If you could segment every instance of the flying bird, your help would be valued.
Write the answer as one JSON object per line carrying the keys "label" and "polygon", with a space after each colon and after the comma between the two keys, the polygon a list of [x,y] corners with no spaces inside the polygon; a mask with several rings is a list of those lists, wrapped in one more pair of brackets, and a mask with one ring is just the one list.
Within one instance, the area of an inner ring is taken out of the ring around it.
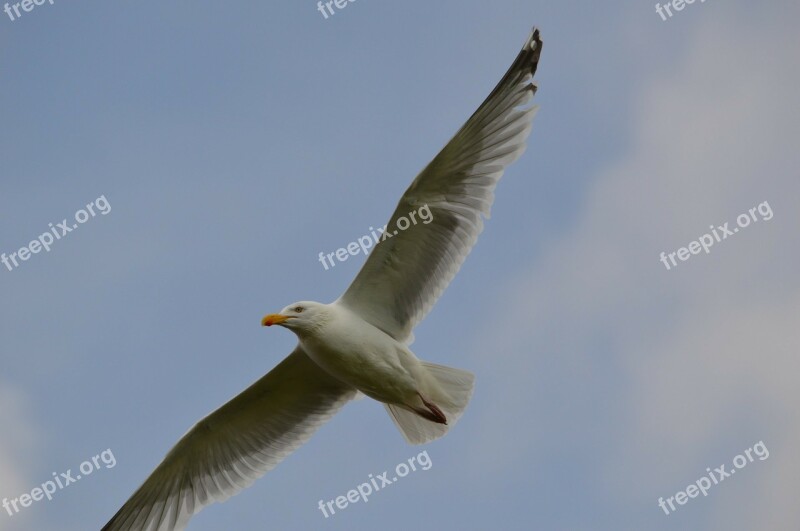
{"label": "flying bird", "polygon": [[[535,27],[508,71],[488,97],[406,190],[387,225],[390,229],[375,247],[355,279],[340,298],[329,304],[306,301],[293,303],[261,320],[264,326],[280,325],[294,332],[300,340],[292,353],[261,379],[192,427],[169,452],[153,472],[105,526],[102,531],[165,531],[185,528],[190,518],[208,504],[221,502],[249,486],[306,441],[345,404],[361,393],[382,403],[408,443],[422,444],[444,436],[464,412],[473,390],[474,376],[469,372],[419,360],[409,348],[414,327],[425,317],[461,266],[483,228],[483,217],[488,219],[496,185],[505,168],[522,154],[537,107],[529,104],[537,89],[533,81],[543,44]],[[394,231],[400,220],[424,207],[431,213],[431,221]]]}

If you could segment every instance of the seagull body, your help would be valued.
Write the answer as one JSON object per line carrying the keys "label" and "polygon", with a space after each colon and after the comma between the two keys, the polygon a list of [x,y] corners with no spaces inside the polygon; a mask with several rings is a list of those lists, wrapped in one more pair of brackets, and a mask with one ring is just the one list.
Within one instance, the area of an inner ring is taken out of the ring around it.
{"label": "seagull body", "polygon": [[[332,376],[385,405],[410,444],[421,444],[441,435],[447,430],[434,426],[427,426],[430,433],[420,431],[415,421],[407,428],[402,420],[412,420],[417,415],[439,424],[454,424],[466,405],[471,394],[474,377],[468,372],[421,362],[407,346],[363,319],[356,313],[337,302],[328,305],[307,301],[292,304],[279,313],[266,316],[262,321],[263,325],[279,324],[295,332],[299,339],[299,345],[312,361]],[[457,383],[454,389],[447,389],[450,379],[437,380],[437,372],[450,372]],[[400,410],[411,411],[414,415],[409,416]]]}
{"label": "seagull body", "polygon": [[[315,363],[334,377],[349,384],[375,400],[385,403],[406,403],[417,391],[418,383],[422,370],[419,360],[403,345],[343,307],[333,304],[311,306],[314,312],[322,315],[323,321],[320,326],[308,331],[298,332],[300,346]],[[299,323],[292,319],[284,322],[283,326],[295,330]],[[293,310],[283,310],[280,315],[290,315]],[[300,303],[303,307],[308,308],[309,303]],[[310,313],[308,309],[303,313]]]}
{"label": "seagull body", "polygon": [[[192,427],[113,517],[102,531],[169,531],[185,528],[192,516],[210,503],[223,501],[253,483],[310,438],[317,429],[360,392],[382,403],[408,443],[421,444],[441,437],[452,428],[468,404],[475,380],[469,372],[419,360],[409,348],[415,326],[425,317],[459,269],[480,234],[494,199],[494,189],[506,167],[523,153],[536,106],[527,106],[537,90],[533,80],[543,43],[534,28],[513,64],[492,92],[444,148],[413,181],[400,200],[387,226],[403,230],[379,241],[358,274],[341,298],[329,304],[306,301],[295,303],[261,319],[264,326],[280,325],[294,332],[300,341],[292,353],[258,381]],[[432,222],[403,228],[397,220],[425,206],[432,215]]]}

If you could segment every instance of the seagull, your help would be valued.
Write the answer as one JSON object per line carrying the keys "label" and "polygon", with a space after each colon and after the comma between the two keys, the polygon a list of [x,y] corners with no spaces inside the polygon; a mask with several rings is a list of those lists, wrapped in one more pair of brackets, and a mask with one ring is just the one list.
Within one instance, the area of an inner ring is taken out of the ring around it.
{"label": "seagull", "polygon": [[[362,394],[381,402],[408,444],[423,444],[444,436],[465,410],[473,390],[474,376],[469,372],[419,360],[410,349],[415,326],[425,317],[461,266],[483,228],[483,218],[489,218],[495,188],[506,167],[523,153],[537,106],[529,104],[538,88],[533,81],[542,47],[539,31],[534,28],[507,73],[475,112],[405,191],[386,227],[406,229],[386,231],[345,293],[329,304],[307,301],[296,302],[262,319],[262,326],[281,326],[295,333],[299,341],[293,352],[258,381],[192,427],[105,526],[102,531],[167,531],[186,528],[191,517],[209,504],[224,501],[252,484],[305,442],[344,405]],[[409,226],[407,215],[428,208],[430,221]]]}

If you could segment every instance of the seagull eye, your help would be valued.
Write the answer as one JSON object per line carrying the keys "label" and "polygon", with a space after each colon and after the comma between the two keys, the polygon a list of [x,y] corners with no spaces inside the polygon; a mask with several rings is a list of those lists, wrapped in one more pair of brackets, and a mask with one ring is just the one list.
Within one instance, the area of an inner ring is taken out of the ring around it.
{"label": "seagull eye", "polygon": [[298,313],[302,313],[304,310],[305,309],[301,306],[299,306],[294,308],[294,312]]}

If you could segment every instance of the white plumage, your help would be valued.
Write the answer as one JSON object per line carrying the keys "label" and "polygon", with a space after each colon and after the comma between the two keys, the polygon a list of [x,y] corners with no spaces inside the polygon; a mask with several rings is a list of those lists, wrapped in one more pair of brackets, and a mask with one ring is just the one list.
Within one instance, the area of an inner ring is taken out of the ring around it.
{"label": "white plumage", "polygon": [[347,291],[334,303],[298,302],[264,318],[263,325],[279,324],[295,332],[300,342],[293,352],[269,373],[191,428],[103,529],[107,531],[165,531],[184,528],[193,514],[212,502],[220,502],[250,485],[303,443],[359,391],[383,403],[408,443],[420,444],[443,436],[461,416],[471,396],[474,378],[469,372],[420,361],[409,349],[413,328],[422,320],[451,281],[483,229],[483,217],[489,217],[495,187],[506,166],[522,154],[536,107],[527,106],[537,89],[532,80],[543,44],[535,28],[509,70],[485,101],[404,193],[388,225],[394,228],[398,219],[427,204],[433,222],[414,225],[377,245]]}

